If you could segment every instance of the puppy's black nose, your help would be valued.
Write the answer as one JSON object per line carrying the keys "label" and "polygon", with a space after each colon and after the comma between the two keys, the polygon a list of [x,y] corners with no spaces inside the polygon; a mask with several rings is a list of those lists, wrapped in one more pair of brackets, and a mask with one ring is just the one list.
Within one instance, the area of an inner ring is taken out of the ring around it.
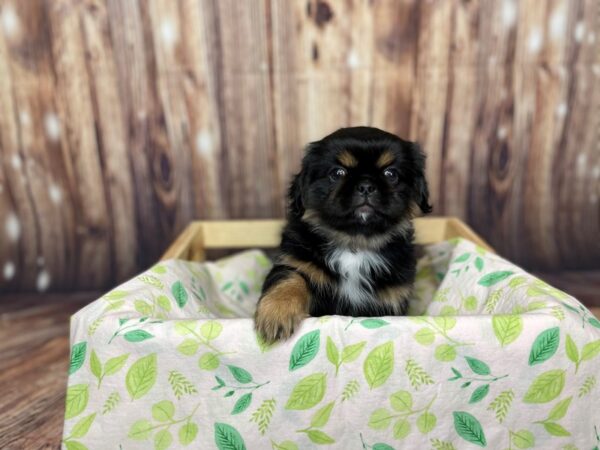
{"label": "puppy's black nose", "polygon": [[377,190],[376,187],[371,181],[367,180],[360,181],[356,188],[359,193],[366,196],[373,193]]}

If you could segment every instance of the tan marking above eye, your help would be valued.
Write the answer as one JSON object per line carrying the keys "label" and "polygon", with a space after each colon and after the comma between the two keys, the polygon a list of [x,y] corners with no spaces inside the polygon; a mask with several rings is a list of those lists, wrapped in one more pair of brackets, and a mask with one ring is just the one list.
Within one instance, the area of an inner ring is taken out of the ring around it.
{"label": "tan marking above eye", "polygon": [[393,154],[390,150],[385,150],[379,157],[376,163],[379,168],[383,168],[389,165],[394,162],[395,158]]}
{"label": "tan marking above eye", "polygon": [[343,165],[347,167],[356,167],[358,164],[358,160],[347,150],[343,150],[337,157],[338,161]]}

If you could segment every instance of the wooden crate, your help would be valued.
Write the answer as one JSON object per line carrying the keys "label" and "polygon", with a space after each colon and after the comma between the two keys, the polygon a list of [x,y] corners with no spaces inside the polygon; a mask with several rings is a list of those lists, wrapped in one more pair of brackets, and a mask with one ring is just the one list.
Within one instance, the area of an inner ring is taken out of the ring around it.
{"label": "wooden crate", "polygon": [[[175,258],[196,261],[205,260],[206,250],[215,249],[273,248],[280,244],[280,234],[284,220],[232,220],[230,221],[195,221],[189,224],[162,256],[162,260]],[[494,250],[469,227],[459,219],[450,217],[415,218],[416,242],[420,244],[430,244],[457,237],[466,238],[491,251]]]}

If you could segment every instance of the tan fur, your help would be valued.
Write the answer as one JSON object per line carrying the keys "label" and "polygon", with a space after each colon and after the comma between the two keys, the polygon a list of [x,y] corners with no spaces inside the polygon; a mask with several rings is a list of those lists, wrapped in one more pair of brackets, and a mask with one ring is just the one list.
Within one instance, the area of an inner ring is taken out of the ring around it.
{"label": "tan fur", "polygon": [[269,343],[288,338],[292,335],[303,319],[309,315],[310,296],[306,282],[299,273],[292,273],[290,276],[271,287],[259,301],[255,315],[255,326],[258,333]]}
{"label": "tan fur", "polygon": [[328,285],[331,281],[330,277],[322,270],[314,264],[310,262],[301,261],[289,255],[285,255],[281,258],[281,262],[284,264],[294,268],[298,271],[305,275],[313,284],[320,285]]}
{"label": "tan fur", "polygon": [[395,159],[395,158],[392,152],[388,150],[385,150],[379,157],[376,163],[376,164],[379,168],[383,168],[391,164]]}
{"label": "tan fur", "polygon": [[349,151],[345,150],[343,150],[337,157],[338,161],[343,165],[346,167],[351,167],[349,168],[355,167],[358,165],[358,161]]}
{"label": "tan fur", "polygon": [[313,229],[325,237],[331,240],[332,244],[354,250],[379,250],[392,240],[397,235],[401,235],[410,231],[412,227],[410,220],[406,220],[399,223],[388,232],[368,237],[360,235],[351,235],[332,229],[321,221],[316,211],[309,209],[305,211],[302,219],[314,227]]}
{"label": "tan fur", "polygon": [[399,309],[404,302],[409,299],[412,294],[413,290],[413,286],[410,284],[404,284],[406,285],[393,286],[382,289],[377,291],[377,296],[382,302],[390,305]]}

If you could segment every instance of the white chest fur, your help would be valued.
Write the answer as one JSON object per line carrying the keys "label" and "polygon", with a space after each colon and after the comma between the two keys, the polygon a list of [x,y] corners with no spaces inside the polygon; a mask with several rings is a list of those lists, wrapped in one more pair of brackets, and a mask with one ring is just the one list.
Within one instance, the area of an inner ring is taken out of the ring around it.
{"label": "white chest fur", "polygon": [[353,251],[342,249],[335,249],[328,257],[327,262],[331,270],[340,275],[339,294],[349,302],[354,305],[363,304],[373,300],[372,280],[373,275],[378,273],[389,272],[389,268],[385,260],[378,253],[371,251]]}

